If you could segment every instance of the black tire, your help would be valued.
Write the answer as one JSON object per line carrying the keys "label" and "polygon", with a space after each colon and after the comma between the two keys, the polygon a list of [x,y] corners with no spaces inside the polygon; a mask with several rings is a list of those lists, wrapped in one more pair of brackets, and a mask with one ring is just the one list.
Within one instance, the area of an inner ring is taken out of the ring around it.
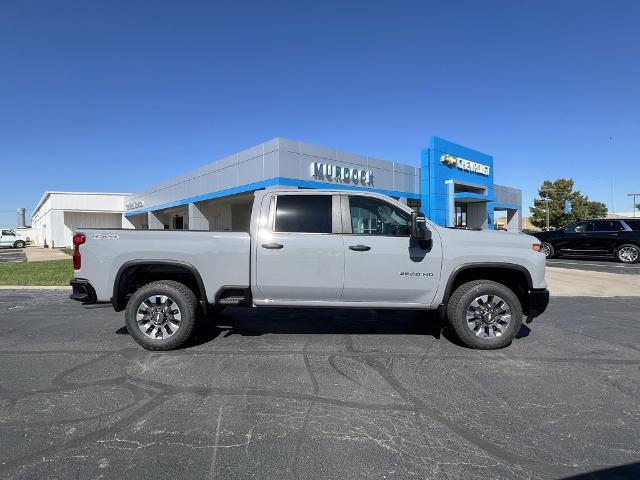
{"label": "black tire", "polygon": [[[522,325],[523,317],[522,307],[520,301],[515,293],[503,284],[487,280],[475,280],[460,285],[452,294],[447,305],[447,320],[456,337],[466,346],[477,349],[497,349],[506,347],[510,344]],[[467,323],[467,311],[475,299],[485,295],[500,297],[509,308],[511,315],[510,320],[499,336],[488,338],[477,336]]]}
{"label": "black tire", "polygon": [[548,254],[545,254],[546,258],[552,258],[556,255],[554,247],[549,243],[547,242],[541,242],[541,251],[545,252],[544,251],[545,247],[548,248]]}
{"label": "black tire", "polygon": [[26,243],[24,241],[20,240],[16,241],[13,246],[15,247],[13,248],[24,248],[26,247]]}
{"label": "black tire", "polygon": [[[636,263],[640,261],[640,249],[637,245],[631,244],[624,244],[617,248],[615,254],[618,261],[623,263],[630,264]],[[625,254],[623,257],[623,251]],[[635,255],[635,258],[632,257]]]}
{"label": "black tire", "polygon": [[[160,351],[178,349],[190,340],[195,330],[199,311],[197,298],[191,290],[183,284],[172,280],[161,280],[146,285],[138,289],[129,299],[125,312],[125,318],[128,331],[134,340],[147,350]],[[152,296],[168,296],[178,307],[181,318],[179,322],[179,327],[166,339],[150,338],[140,328],[136,319],[138,311],[144,301]]]}

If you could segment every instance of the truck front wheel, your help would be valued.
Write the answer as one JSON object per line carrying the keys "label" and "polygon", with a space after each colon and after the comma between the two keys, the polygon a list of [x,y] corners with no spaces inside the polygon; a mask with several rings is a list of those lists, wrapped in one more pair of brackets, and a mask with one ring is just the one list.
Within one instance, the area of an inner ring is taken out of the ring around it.
{"label": "truck front wheel", "polygon": [[521,303],[515,293],[507,287],[499,283],[487,280],[478,280],[465,283],[459,286],[451,296],[447,305],[447,319],[455,334],[462,343],[469,347],[479,349],[496,349],[508,346],[522,325],[523,316]]}
{"label": "truck front wheel", "polygon": [[128,331],[135,341],[147,350],[169,350],[176,349],[184,345],[192,336],[196,322],[198,303],[193,291],[181,283],[169,280],[161,280],[146,285],[140,288],[131,296],[126,307],[125,316]]}

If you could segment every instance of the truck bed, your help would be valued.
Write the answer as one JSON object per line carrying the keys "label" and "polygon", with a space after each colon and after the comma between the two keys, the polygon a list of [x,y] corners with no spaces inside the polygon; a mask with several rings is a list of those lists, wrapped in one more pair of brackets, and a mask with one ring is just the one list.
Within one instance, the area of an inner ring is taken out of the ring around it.
{"label": "truck bed", "polygon": [[164,262],[196,267],[206,289],[206,295],[209,302],[213,304],[217,292],[224,286],[248,287],[250,283],[250,235],[244,232],[220,232],[177,230],[90,229],[79,229],[76,233],[86,234],[86,242],[79,247],[82,260],[81,268],[74,273],[77,278],[91,278],[97,301],[110,301],[113,294],[114,281],[119,272],[128,266],[148,262]]}

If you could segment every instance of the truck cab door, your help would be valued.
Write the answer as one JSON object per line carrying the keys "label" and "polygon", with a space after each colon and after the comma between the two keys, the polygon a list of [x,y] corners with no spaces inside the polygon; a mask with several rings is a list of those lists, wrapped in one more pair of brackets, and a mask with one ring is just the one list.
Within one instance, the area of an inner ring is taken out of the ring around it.
{"label": "truck cab door", "polygon": [[388,202],[375,196],[353,195],[342,196],[345,256],[345,276],[342,302],[355,302],[430,305],[436,293],[439,283],[442,257],[441,242],[435,231],[429,248],[425,248],[418,241],[411,237],[411,214]]}
{"label": "truck cab door", "polygon": [[256,262],[254,303],[263,305],[312,304],[314,302],[339,302],[342,292],[344,280],[344,252],[342,240],[339,195],[308,193],[293,191],[264,198],[270,204],[263,207],[263,212],[268,212],[267,225],[261,225],[256,237]]}
{"label": "truck cab door", "polygon": [[15,237],[10,230],[0,230],[0,246],[3,247],[13,246],[13,245],[15,241]]}

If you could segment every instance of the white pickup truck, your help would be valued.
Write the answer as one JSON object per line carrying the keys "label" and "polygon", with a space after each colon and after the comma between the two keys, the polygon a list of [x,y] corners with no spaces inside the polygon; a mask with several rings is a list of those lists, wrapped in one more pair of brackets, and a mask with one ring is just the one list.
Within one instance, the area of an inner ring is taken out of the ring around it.
{"label": "white pickup truck", "polygon": [[545,280],[545,257],[536,238],[518,233],[462,230],[438,227],[396,200],[376,193],[344,191],[292,190],[262,190],[255,193],[249,232],[84,229],[74,235],[72,298],[85,303],[111,302],[116,311],[124,310],[129,333],[141,346],[154,351],[179,348],[189,340],[200,315],[228,305],[255,307],[320,307],[440,310],[461,342],[472,348],[491,349],[509,346],[526,316],[528,322],[547,308],[549,296]]}
{"label": "white pickup truck", "polygon": [[24,237],[19,233],[12,229],[0,229],[0,247],[25,248],[30,241],[29,237]]}

